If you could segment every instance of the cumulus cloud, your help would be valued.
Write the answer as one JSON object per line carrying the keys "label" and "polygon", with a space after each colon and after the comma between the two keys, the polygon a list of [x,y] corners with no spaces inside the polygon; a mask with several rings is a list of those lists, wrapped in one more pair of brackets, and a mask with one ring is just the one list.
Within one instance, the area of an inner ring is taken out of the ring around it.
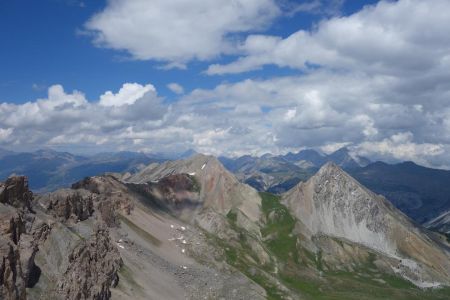
{"label": "cumulus cloud", "polygon": [[127,51],[136,60],[153,60],[165,62],[174,67],[183,67],[185,63],[193,59],[202,60],[208,60],[223,54],[233,53],[235,49],[233,34],[247,32],[261,29],[270,24],[272,20],[280,14],[280,10],[274,0],[237,0],[233,1],[211,0],[174,0],[170,1],[162,0],[138,0],[132,1],[116,0],[107,2],[106,8],[91,18],[85,25],[86,29],[94,38],[94,42],[98,46]]}
{"label": "cumulus cloud", "polygon": [[241,49],[246,55],[227,65],[212,64],[207,70],[207,74],[215,74],[238,73],[258,69],[265,65],[272,64],[282,67],[287,67],[299,69],[307,69],[311,66],[319,66],[336,69],[355,69],[371,73],[395,75],[449,67],[449,59],[450,42],[444,29],[450,27],[450,19],[446,13],[450,8],[450,3],[445,0],[422,1],[418,0],[402,0],[394,2],[381,0],[376,6],[367,6],[360,11],[352,15],[343,17],[336,17],[322,21],[317,27],[309,31],[300,30],[283,39],[277,36],[255,35],[248,36],[245,42],[241,45]]}
{"label": "cumulus cloud", "polygon": [[180,84],[176,83],[169,83],[167,86],[169,89],[170,90],[174,93],[180,95],[178,94],[182,94],[184,93],[184,89]]}
{"label": "cumulus cloud", "polygon": [[127,128],[136,126],[147,130],[157,127],[162,121],[169,108],[162,104],[162,99],[157,96],[152,85],[140,86],[136,84],[124,84],[118,93],[114,94],[110,92],[105,93],[99,101],[89,102],[81,91],[65,92],[61,85],[53,85],[48,90],[48,98],[40,99],[22,104],[0,103],[0,145],[15,149],[24,150],[49,146],[62,146],[69,150],[72,144],[84,146],[106,144],[113,148],[126,144],[129,140],[122,140],[115,138]]}
{"label": "cumulus cloud", "polygon": [[[50,87],[48,97],[20,105],[0,103],[0,146],[18,145],[22,147],[37,148],[51,146],[70,151],[74,147],[93,147],[111,150],[170,151],[193,148],[198,151],[218,155],[231,155],[277,153],[312,147],[328,152],[345,144],[358,154],[388,160],[411,160],[431,166],[443,167],[450,158],[450,110],[445,98],[438,97],[442,88],[422,91],[436,101],[425,101],[416,95],[413,86],[415,82],[409,82],[410,88],[406,88],[409,78],[400,78],[351,73],[339,74],[325,70],[318,70],[307,75],[275,78],[264,80],[246,80],[239,82],[221,84],[212,89],[197,89],[187,94],[180,95],[176,101],[165,102],[153,89],[137,98],[131,93],[132,102],[124,99],[118,102],[119,106],[102,104],[101,99],[89,102],[80,91],[66,92],[58,85]],[[118,92],[110,92],[118,97],[129,85],[125,83]],[[403,100],[396,103],[391,99],[397,99],[401,95]],[[139,85],[141,90],[147,85]],[[399,94],[398,86],[403,86]],[[446,88],[450,92],[450,83]],[[441,106],[437,105],[440,98]]]}
{"label": "cumulus cloud", "polygon": [[100,105],[105,106],[114,106],[118,107],[126,104],[129,105],[134,104],[136,101],[144,96],[144,94],[151,92],[151,93],[155,93],[156,91],[153,85],[149,84],[144,86],[137,83],[125,83],[118,93],[114,94],[113,92],[109,91],[105,92],[104,94],[100,96]]}

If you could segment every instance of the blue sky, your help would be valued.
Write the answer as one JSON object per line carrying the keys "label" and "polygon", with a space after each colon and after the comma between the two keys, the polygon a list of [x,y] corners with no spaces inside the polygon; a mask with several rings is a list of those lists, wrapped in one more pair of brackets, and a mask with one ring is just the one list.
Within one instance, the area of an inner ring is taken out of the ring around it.
{"label": "blue sky", "polygon": [[[0,50],[0,100],[15,103],[21,103],[46,96],[48,87],[54,84],[61,84],[68,90],[78,89],[84,92],[88,99],[95,99],[106,90],[117,89],[125,82],[152,83],[158,88],[160,94],[168,98],[174,95],[165,87],[168,83],[179,82],[188,90],[196,88],[211,88],[223,81],[234,82],[247,78],[268,78],[272,76],[291,74],[299,71],[267,67],[262,71],[224,76],[208,76],[201,73],[208,67],[208,62],[191,61],[187,70],[162,70],[158,68],[162,63],[151,61],[140,61],[130,60],[128,53],[93,46],[90,38],[79,33],[84,30],[84,24],[96,13],[102,10],[107,5],[106,1],[49,0],[37,1],[14,0],[0,1],[0,39],[2,43]],[[299,13],[291,17],[279,17],[275,23],[263,32],[284,37],[300,29],[307,29],[326,16],[320,13]],[[341,7],[339,14],[349,14],[358,10],[363,6],[377,1],[346,1]],[[213,61],[224,62],[231,59],[225,56]]]}
{"label": "blue sky", "polygon": [[121,0],[107,1],[45,0],[39,1],[7,0],[0,4],[0,147],[20,152],[46,148],[82,153],[123,150],[151,152],[160,151],[183,151],[191,148],[204,153],[234,156],[245,154],[282,153],[311,147],[328,153],[346,145],[355,154],[391,161],[411,160],[429,166],[450,168],[450,37],[444,28],[450,28],[450,2],[446,0],[351,1],[341,0],[230,0]]}

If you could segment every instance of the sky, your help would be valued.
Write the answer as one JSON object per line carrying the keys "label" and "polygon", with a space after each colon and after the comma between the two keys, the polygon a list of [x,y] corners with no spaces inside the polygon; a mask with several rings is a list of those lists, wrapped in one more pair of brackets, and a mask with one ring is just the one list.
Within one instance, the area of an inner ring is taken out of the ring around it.
{"label": "sky", "polygon": [[107,151],[180,152],[190,149],[209,154],[235,156],[246,154],[283,153],[309,148],[330,152],[346,146],[353,152],[375,160],[396,161],[411,160],[423,165],[450,169],[450,34],[450,0],[353,1],[337,0],[232,0],[119,0],[97,1],[65,0],[2,0],[0,4],[0,148],[18,151],[29,151],[44,148],[80,153],[93,153]]}

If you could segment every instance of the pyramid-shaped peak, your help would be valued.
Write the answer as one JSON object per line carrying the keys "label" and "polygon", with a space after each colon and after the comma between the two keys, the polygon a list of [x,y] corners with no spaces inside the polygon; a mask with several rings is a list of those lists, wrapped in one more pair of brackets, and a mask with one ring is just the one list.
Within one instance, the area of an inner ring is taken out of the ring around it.
{"label": "pyramid-shaped peak", "polygon": [[360,191],[358,193],[368,194],[366,193],[373,194],[368,189],[363,186],[355,179],[345,171],[336,163],[331,161],[324,164],[321,168],[309,181],[315,185],[321,185],[333,186],[334,189],[341,190],[345,187]]}
{"label": "pyramid-shaped peak", "polygon": [[336,175],[343,174],[347,175],[347,173],[338,165],[334,162],[330,161],[323,165],[317,173],[316,175],[322,176],[327,175]]}
{"label": "pyramid-shaped peak", "polygon": [[203,164],[209,164],[218,165],[222,167],[223,167],[221,163],[215,156],[198,153],[199,154],[196,154],[190,158],[189,158],[184,161],[194,164],[201,164],[203,168]]}

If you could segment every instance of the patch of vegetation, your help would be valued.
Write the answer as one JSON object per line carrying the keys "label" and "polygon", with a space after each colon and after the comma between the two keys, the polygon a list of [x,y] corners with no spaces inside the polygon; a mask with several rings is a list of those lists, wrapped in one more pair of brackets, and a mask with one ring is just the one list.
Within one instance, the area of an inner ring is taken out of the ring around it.
{"label": "patch of vegetation", "polygon": [[247,251],[247,246],[240,244],[235,245],[215,237],[210,236],[214,242],[220,249],[224,249],[224,258],[227,263],[237,269],[260,286],[266,290],[268,300],[280,300],[285,298],[280,296],[277,288],[270,281],[260,274],[260,272],[254,264],[254,263],[248,260],[247,257],[251,256],[252,253]]}
{"label": "patch of vegetation", "polygon": [[290,288],[296,291],[300,291],[301,293],[309,296],[313,299],[322,299],[322,293],[320,290],[320,285],[311,280],[307,280],[293,276],[282,275],[281,278],[286,285]]}
{"label": "patch of vegetation", "polygon": [[232,210],[230,210],[227,215],[228,220],[234,224],[236,223],[237,219],[237,212]]}
{"label": "patch of vegetation", "polygon": [[267,300],[281,300],[285,299],[276,286],[274,285],[268,280],[263,276],[259,274],[256,274],[252,275],[246,274],[246,275],[266,290],[267,296]]}
{"label": "patch of vegetation", "polygon": [[154,245],[158,247],[161,243],[161,241],[157,238],[148,232],[144,230],[135,224],[130,220],[124,216],[123,215],[119,215],[119,219],[137,234],[142,238],[148,241]]}
{"label": "patch of vegetation", "polygon": [[273,254],[282,261],[286,262],[291,260],[298,264],[297,237],[292,234],[295,224],[295,220],[291,215],[286,207],[280,203],[280,196],[275,195],[265,192],[261,192],[260,196],[262,200],[262,209],[267,221],[266,225],[261,230],[262,237],[268,237],[267,245]]}
{"label": "patch of vegetation", "polygon": [[393,275],[389,274],[383,274],[381,278],[383,280],[392,287],[394,288],[401,289],[416,289],[416,286],[409,281],[405,279],[398,276]]}

